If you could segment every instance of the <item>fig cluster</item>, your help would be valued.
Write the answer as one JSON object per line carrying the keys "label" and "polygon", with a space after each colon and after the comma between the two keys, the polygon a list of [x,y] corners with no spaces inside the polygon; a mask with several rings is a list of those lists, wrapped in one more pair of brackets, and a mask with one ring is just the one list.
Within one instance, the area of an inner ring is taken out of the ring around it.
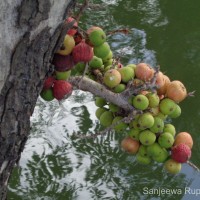
{"label": "fig cluster", "polygon": [[[151,162],[164,163],[164,168],[169,172],[173,174],[178,173],[181,169],[181,163],[187,162],[191,156],[191,150],[193,142],[191,135],[186,132],[181,132],[177,134],[175,128],[171,122],[173,118],[178,118],[181,114],[181,110],[180,103],[188,96],[187,91],[183,83],[178,80],[171,81],[169,77],[146,63],[133,63],[125,65],[125,66],[120,63],[116,63],[112,53],[108,44],[103,40],[98,49],[109,48],[109,50],[103,50],[104,54],[107,51],[107,55],[102,56],[94,51],[94,58],[89,63],[90,73],[93,69],[93,75],[92,79],[98,81],[98,74],[94,73],[97,68],[102,76],[101,83],[110,90],[115,93],[121,94],[130,89],[132,92],[127,102],[138,112],[128,124],[123,118],[127,117],[127,112],[118,106],[110,102],[107,102],[104,98],[96,96],[95,99],[95,105],[98,107],[95,114],[103,127],[112,127],[117,132],[121,132],[125,131],[129,133],[121,142],[121,148],[132,154],[136,154],[136,160],[142,164],[150,164]],[[98,41],[102,39],[97,36],[94,38]],[[134,88],[142,88],[134,92]],[[151,87],[142,87],[144,86],[153,86]],[[188,141],[190,144],[188,147]]]}
{"label": "fig cluster", "polygon": [[164,167],[169,173],[176,174],[181,170],[181,164],[187,162],[191,156],[191,149],[193,145],[193,141],[190,133],[184,132],[176,133],[176,129],[171,122],[173,118],[178,118],[181,114],[181,109],[180,104],[188,95],[187,91],[183,83],[178,80],[172,80],[165,74],[146,63],[132,63],[124,65],[114,58],[113,53],[107,41],[107,37],[102,28],[95,26],[90,27],[84,34],[78,29],[78,24],[75,19],[69,17],[65,23],[74,23],[73,27],[67,32],[62,45],[59,50],[55,53],[52,63],[55,69],[53,75],[45,80],[41,96],[44,100],[49,101],[54,99],[61,100],[72,94],[72,85],[66,80],[70,77],[71,72],[76,75],[85,75],[101,84],[109,90],[117,94],[123,98],[127,98],[127,103],[132,107],[136,114],[131,113],[99,96],[95,96],[95,104],[97,107],[96,116],[102,126],[106,128],[111,127],[117,132],[126,132],[127,134],[121,142],[121,147],[130,154],[134,154],[138,162],[146,165],[153,162],[164,163]]}

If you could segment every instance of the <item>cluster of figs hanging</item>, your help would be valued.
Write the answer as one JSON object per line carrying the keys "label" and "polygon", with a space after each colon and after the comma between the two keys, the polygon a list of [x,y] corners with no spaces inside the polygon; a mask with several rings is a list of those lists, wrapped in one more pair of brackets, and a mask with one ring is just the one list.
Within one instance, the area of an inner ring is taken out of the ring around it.
{"label": "cluster of figs hanging", "polygon": [[[165,74],[146,63],[131,63],[124,65],[116,61],[111,50],[109,45],[106,40],[106,35],[103,29],[94,25],[82,34],[79,30],[77,21],[74,18],[70,17],[66,19],[66,23],[73,23],[73,27],[67,31],[62,45],[58,51],[54,55],[52,62],[54,69],[52,76],[46,78],[43,88],[40,95],[44,100],[49,101],[56,99],[59,101],[66,98],[71,95],[73,88],[68,80],[71,74],[76,76],[84,74],[89,78],[100,83],[110,91],[120,94],[132,86],[142,86],[150,83],[154,77],[156,90],[139,90],[131,95],[127,101],[137,112],[129,123],[122,120],[128,114],[122,108],[110,102],[99,96],[95,96],[96,116],[102,126],[107,127],[112,126],[115,132],[125,132],[126,136],[121,142],[121,148],[130,154],[134,155],[137,162],[144,165],[150,164],[154,162],[163,163],[164,169],[168,172],[174,174],[180,172],[182,164],[188,162],[191,156],[191,151],[193,144],[193,140],[190,133],[185,131],[177,133],[175,128],[171,122],[182,114],[180,104],[188,95],[187,91],[183,83],[178,80],[172,80]],[[98,77],[101,73],[101,78]]]}

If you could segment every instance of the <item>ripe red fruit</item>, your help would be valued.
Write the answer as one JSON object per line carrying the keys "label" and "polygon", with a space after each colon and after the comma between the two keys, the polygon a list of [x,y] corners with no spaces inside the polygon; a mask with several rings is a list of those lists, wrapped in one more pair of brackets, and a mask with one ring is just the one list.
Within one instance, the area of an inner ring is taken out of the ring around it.
{"label": "ripe red fruit", "polygon": [[92,47],[85,43],[85,40],[82,40],[80,43],[75,46],[72,52],[73,58],[75,63],[82,62],[88,62],[92,59],[94,54],[93,51]]}
{"label": "ripe red fruit", "polygon": [[77,21],[73,18],[72,17],[68,17],[66,20],[67,23],[72,23],[70,22],[74,21],[73,27],[67,31],[67,34],[73,36],[75,35],[77,31],[78,25]]}
{"label": "ripe red fruit", "polygon": [[43,89],[44,90],[50,89],[53,85],[55,80],[55,78],[51,76],[51,77],[46,78],[44,82]]}
{"label": "ripe red fruit", "polygon": [[53,93],[54,97],[58,100],[61,100],[65,98],[70,96],[72,92],[72,88],[73,89],[71,84],[69,82],[62,80],[56,80],[54,83],[53,89]]}
{"label": "ripe red fruit", "polygon": [[54,54],[54,55],[53,59],[52,64],[56,66],[55,67],[56,71],[66,71],[72,69],[74,65],[74,61],[72,55],[70,54],[71,55],[66,55],[66,56],[58,54]]}
{"label": "ripe red fruit", "polygon": [[180,163],[184,163],[188,161],[191,156],[191,149],[185,144],[181,143],[173,147],[171,153],[172,159]]}

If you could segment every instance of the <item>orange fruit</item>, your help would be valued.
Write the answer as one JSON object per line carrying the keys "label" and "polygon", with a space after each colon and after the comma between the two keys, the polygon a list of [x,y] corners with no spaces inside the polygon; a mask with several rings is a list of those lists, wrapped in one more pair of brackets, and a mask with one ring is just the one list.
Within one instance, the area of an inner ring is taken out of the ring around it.
{"label": "orange fruit", "polygon": [[166,96],[169,98],[173,100],[178,103],[182,101],[186,98],[187,95],[187,91],[184,85],[181,81],[176,80],[171,82],[167,85]]}
{"label": "orange fruit", "polygon": [[191,150],[193,145],[193,140],[191,135],[187,132],[181,132],[177,134],[175,138],[174,145],[174,146],[182,143],[188,145],[190,148]]}
{"label": "orange fruit", "polygon": [[142,80],[144,81],[148,81],[152,79],[154,74],[154,71],[148,64],[144,63],[139,63],[138,65],[137,63],[135,70],[135,74],[137,78]]}

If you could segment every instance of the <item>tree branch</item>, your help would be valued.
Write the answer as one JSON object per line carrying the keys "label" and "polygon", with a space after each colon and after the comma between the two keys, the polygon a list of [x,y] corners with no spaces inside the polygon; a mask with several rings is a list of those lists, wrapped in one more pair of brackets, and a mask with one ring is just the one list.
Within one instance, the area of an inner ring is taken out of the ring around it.
{"label": "tree branch", "polygon": [[86,91],[90,92],[96,96],[99,96],[103,98],[107,101],[112,103],[120,107],[129,113],[130,112],[134,110],[135,108],[128,103],[125,97],[120,94],[115,93],[108,89],[103,85],[88,78],[86,77],[77,76],[73,77],[70,77],[70,79],[68,81],[75,87],[84,91]]}

